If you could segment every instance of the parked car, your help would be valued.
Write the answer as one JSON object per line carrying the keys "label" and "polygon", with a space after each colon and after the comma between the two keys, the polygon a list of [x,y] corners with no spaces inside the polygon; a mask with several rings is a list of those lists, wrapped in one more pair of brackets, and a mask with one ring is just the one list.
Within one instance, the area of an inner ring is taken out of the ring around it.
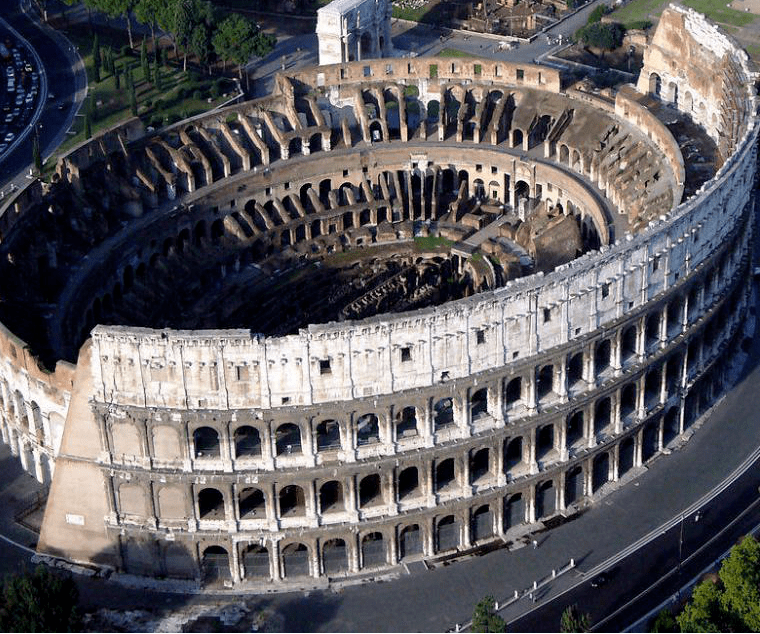
{"label": "parked car", "polygon": [[12,142],[15,138],[15,134],[13,132],[9,132],[5,135],[4,140],[4,141],[8,143]]}

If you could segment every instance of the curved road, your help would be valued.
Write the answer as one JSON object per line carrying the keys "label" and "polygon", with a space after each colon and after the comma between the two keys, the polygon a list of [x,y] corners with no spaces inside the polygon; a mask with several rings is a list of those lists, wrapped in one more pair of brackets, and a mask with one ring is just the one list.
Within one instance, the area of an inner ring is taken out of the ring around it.
{"label": "curved road", "polygon": [[[40,145],[44,157],[48,157],[64,139],[86,95],[87,87],[86,73],[81,59],[66,38],[48,26],[39,23],[37,14],[29,8],[30,0],[20,0],[3,12],[2,19],[25,38],[40,57],[47,79],[47,98],[42,105],[43,110],[38,121],[40,138]],[[6,154],[0,164],[0,190],[8,194],[11,182],[20,188],[27,182],[26,176],[32,161],[32,131],[28,128],[26,136],[14,149]]]}

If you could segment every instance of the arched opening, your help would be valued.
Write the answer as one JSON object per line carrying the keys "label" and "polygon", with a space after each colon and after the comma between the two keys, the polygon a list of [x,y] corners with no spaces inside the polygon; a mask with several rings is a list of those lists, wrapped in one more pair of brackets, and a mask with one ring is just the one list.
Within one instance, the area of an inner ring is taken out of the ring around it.
{"label": "arched opening", "polygon": [[460,544],[460,524],[452,514],[441,519],[437,523],[436,530],[437,552],[443,552],[458,548]]}
{"label": "arched opening", "polygon": [[237,458],[261,456],[261,441],[259,431],[255,428],[251,426],[243,426],[236,429],[234,433],[234,438],[235,454]]}
{"label": "arched opening", "polygon": [[523,132],[518,129],[514,129],[512,133],[512,148],[521,148],[523,145]]}
{"label": "arched opening", "polygon": [[521,493],[517,493],[505,498],[504,519],[504,529],[505,531],[517,526],[525,522],[525,509],[523,497]]}
{"label": "arched opening", "polygon": [[218,432],[212,428],[208,427],[201,427],[194,430],[193,434],[194,448],[194,454],[196,458],[212,458],[220,456],[220,445]]}
{"label": "arched opening", "polygon": [[561,144],[559,150],[559,162],[563,164],[570,165],[570,154],[568,146],[564,144]]}
{"label": "arched opening", "polygon": [[401,560],[418,555],[423,554],[423,543],[421,530],[418,524],[413,524],[402,529],[399,535],[399,556]]}
{"label": "arched opening", "polygon": [[436,492],[440,492],[456,485],[455,463],[453,458],[449,458],[441,461],[436,464],[435,471],[435,488]]}
{"label": "arched opening", "polygon": [[634,466],[635,454],[635,446],[633,437],[629,437],[620,442],[618,462],[619,460],[618,471],[619,475],[621,476],[628,472]]}
{"label": "arched opening", "polygon": [[198,492],[198,513],[199,519],[206,520],[224,520],[226,515],[225,511],[224,496],[219,490],[212,488],[205,488]]}
{"label": "arched opening", "polygon": [[655,422],[651,422],[644,427],[642,439],[643,443],[642,448],[642,461],[646,462],[654,456],[659,451],[659,430],[658,426]]}
{"label": "arched opening", "polygon": [[374,52],[373,48],[372,37],[369,32],[366,31],[361,34],[360,40],[360,59],[364,60],[374,56]]}
{"label": "arched opening", "polygon": [[636,342],[637,338],[636,326],[630,326],[623,331],[621,338],[621,362],[625,365],[635,361],[637,354]]}
{"label": "arched opening", "polygon": [[657,346],[660,340],[660,313],[653,313],[646,319],[645,340],[647,349],[651,349]]}
{"label": "arched opening", "polygon": [[341,573],[348,570],[348,554],[346,544],[344,539],[331,539],[325,542],[322,548],[322,554],[324,573],[328,575]]}
{"label": "arched opening", "polygon": [[301,445],[301,438],[300,429],[297,425],[290,423],[286,423],[279,426],[275,433],[276,455],[285,455],[300,454],[302,450]]}
{"label": "arched opening", "polygon": [[645,381],[645,392],[644,396],[645,400],[645,406],[649,411],[658,405],[660,401],[661,381],[661,371],[658,369],[654,369],[647,373]]}
{"label": "arched opening", "polygon": [[493,514],[489,505],[486,504],[479,507],[472,514],[470,531],[471,533],[471,542],[477,542],[489,538],[493,536]]}
{"label": "arched opening", "polygon": [[675,439],[679,434],[679,412],[678,407],[674,406],[669,408],[664,417],[663,430],[663,444],[666,445]]}
{"label": "arched opening", "polygon": [[408,467],[400,472],[398,478],[398,499],[401,501],[418,496],[421,492],[419,482],[418,469],[415,467]]}
{"label": "arched opening", "polygon": [[372,474],[365,477],[360,481],[359,490],[359,500],[360,508],[364,508],[384,504],[380,476],[377,474]]}
{"label": "arched opening", "polygon": [[523,448],[522,437],[517,437],[515,438],[506,440],[504,446],[504,468],[506,474],[513,468],[523,463]]}
{"label": "arched opening", "polygon": [[363,446],[380,442],[379,429],[379,424],[378,417],[373,413],[361,415],[357,420],[357,446]]}
{"label": "arched opening", "polygon": [[549,453],[553,451],[554,447],[554,428],[553,424],[549,424],[537,429],[536,436],[536,460],[544,460],[548,457]]}
{"label": "arched opening", "polygon": [[418,432],[417,427],[416,409],[413,407],[406,407],[396,413],[395,421],[396,439],[400,440],[404,438],[417,436]]}
{"label": "arched opening", "polygon": [[584,418],[583,411],[577,411],[568,417],[566,432],[566,445],[569,448],[583,440],[584,434]]}
{"label": "arched opening", "polygon": [[229,563],[229,558],[227,550],[220,546],[210,546],[203,551],[202,560],[202,574],[204,583],[213,583],[231,579],[231,571]]}
{"label": "arched opening", "polygon": [[345,509],[343,492],[343,488],[341,483],[337,481],[328,481],[321,486],[319,490],[320,512],[324,514],[332,512],[343,512]]}
{"label": "arched opening", "polygon": [[598,376],[610,368],[611,362],[611,343],[609,339],[605,339],[596,346],[594,361],[596,375]]}
{"label": "arched opening", "polygon": [[550,398],[553,392],[554,369],[552,365],[546,365],[541,368],[537,374],[536,383],[536,399],[539,401]]}
{"label": "arched opening", "polygon": [[474,484],[483,479],[487,479],[490,474],[490,453],[488,448],[483,448],[472,453],[470,457],[470,472],[471,482]]}
{"label": "arched opening", "polygon": [[527,202],[530,196],[530,189],[528,183],[522,180],[518,180],[515,184],[515,188],[514,203],[516,209],[520,208],[521,201],[525,201]]}
{"label": "arched opening", "polygon": [[340,428],[339,423],[331,419],[320,422],[316,427],[317,451],[320,452],[341,449]]}
{"label": "arched opening", "polygon": [[536,485],[536,518],[539,519],[547,517],[555,513],[555,505],[556,495],[553,481],[549,480]]}
{"label": "arched opening", "polygon": [[488,415],[488,388],[481,388],[472,394],[470,401],[471,420],[474,422],[480,418]]}
{"label": "arched opening", "polygon": [[592,488],[594,493],[609,480],[609,454],[606,452],[595,457],[593,461]]}
{"label": "arched opening", "polygon": [[364,536],[361,543],[362,557],[362,567],[366,568],[385,565],[387,562],[385,541],[381,532],[373,532]]}
{"label": "arched opening", "polygon": [[604,433],[605,431],[611,423],[611,399],[607,397],[597,402],[595,407],[594,424],[594,434],[597,435]]}
{"label": "arched opening", "polygon": [[517,406],[521,402],[522,394],[522,381],[521,377],[515,377],[506,384],[504,397],[505,407],[507,410]]}
{"label": "arched opening", "polygon": [[283,548],[282,553],[283,576],[287,578],[306,576],[310,574],[309,561],[309,553],[308,549],[304,544],[298,543],[291,543]]}
{"label": "arched opening", "polygon": [[383,141],[383,132],[381,124],[377,121],[374,121],[369,125],[370,137],[373,142],[379,142]]}
{"label": "arched opening", "polygon": [[669,82],[669,89],[671,101],[677,109],[679,102],[679,92],[677,84],[674,82]]}
{"label": "arched opening", "polygon": [[649,79],[649,92],[653,95],[660,96],[662,83],[660,76],[656,73],[651,73]]}
{"label": "arched opening", "polygon": [[246,548],[242,555],[244,575],[247,578],[269,579],[271,577],[270,570],[269,553],[267,548],[258,544],[254,544]]}
{"label": "arched opening", "polygon": [[566,472],[565,485],[565,502],[566,506],[570,505],[580,500],[584,494],[583,488],[584,484],[583,469],[579,466],[575,466]]}
{"label": "arched opening", "polygon": [[240,491],[238,501],[239,519],[262,519],[266,517],[266,504],[264,495],[262,491],[256,488],[245,488]]}
{"label": "arched opening", "polygon": [[569,391],[577,391],[585,389],[585,383],[583,377],[583,353],[580,352],[570,356],[567,365],[567,383]]}
{"label": "arched opening", "polygon": [[450,427],[454,425],[453,399],[447,397],[436,402],[434,406],[434,423],[436,431]]}
{"label": "arched opening", "polygon": [[624,423],[632,421],[636,411],[636,383],[628,383],[623,389],[621,393],[620,410],[620,415],[621,419]]}
{"label": "arched opening", "polygon": [[306,508],[305,503],[305,497],[303,489],[299,486],[295,485],[289,485],[284,487],[280,490],[279,497],[280,517],[304,516]]}

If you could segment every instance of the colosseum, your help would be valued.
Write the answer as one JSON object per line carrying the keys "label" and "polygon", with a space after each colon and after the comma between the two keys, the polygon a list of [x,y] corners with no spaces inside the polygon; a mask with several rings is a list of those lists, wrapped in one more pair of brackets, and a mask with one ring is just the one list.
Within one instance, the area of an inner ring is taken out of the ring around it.
{"label": "colosseum", "polygon": [[34,184],[17,196],[0,220],[0,404],[2,437],[30,473],[51,486],[37,551],[45,555],[109,567],[123,573],[256,591],[371,577],[419,560],[430,566],[485,549],[516,545],[531,531],[555,525],[642,471],[648,461],[682,438],[729,385],[727,370],[740,347],[751,294],[750,266],[758,126],[755,79],[745,52],[698,13],[671,6],[651,38],[637,84],[602,90],[569,81],[553,68],[483,59],[395,58],[314,67],[278,76],[272,94],[147,133],[136,119],[87,142],[60,161],[52,184]]}

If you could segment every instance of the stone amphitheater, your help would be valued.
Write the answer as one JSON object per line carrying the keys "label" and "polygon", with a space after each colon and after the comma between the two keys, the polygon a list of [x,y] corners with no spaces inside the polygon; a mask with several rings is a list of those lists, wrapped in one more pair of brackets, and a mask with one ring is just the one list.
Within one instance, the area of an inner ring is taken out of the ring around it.
{"label": "stone amphitheater", "polygon": [[0,219],[0,403],[2,436],[27,469],[50,487],[38,549],[44,555],[112,568],[124,574],[185,580],[190,586],[266,590],[373,577],[418,561],[430,566],[499,546],[517,546],[529,532],[558,524],[643,469],[648,461],[691,433],[691,427],[729,386],[727,369],[740,348],[751,295],[751,256],[758,120],[754,75],[746,54],[701,15],[673,6],[665,11],[648,47],[638,83],[601,91],[569,82],[552,68],[488,60],[395,58],[316,67],[278,76],[273,94],[147,133],[136,119],[84,144],[60,161],[52,185],[35,184],[19,194]]}

